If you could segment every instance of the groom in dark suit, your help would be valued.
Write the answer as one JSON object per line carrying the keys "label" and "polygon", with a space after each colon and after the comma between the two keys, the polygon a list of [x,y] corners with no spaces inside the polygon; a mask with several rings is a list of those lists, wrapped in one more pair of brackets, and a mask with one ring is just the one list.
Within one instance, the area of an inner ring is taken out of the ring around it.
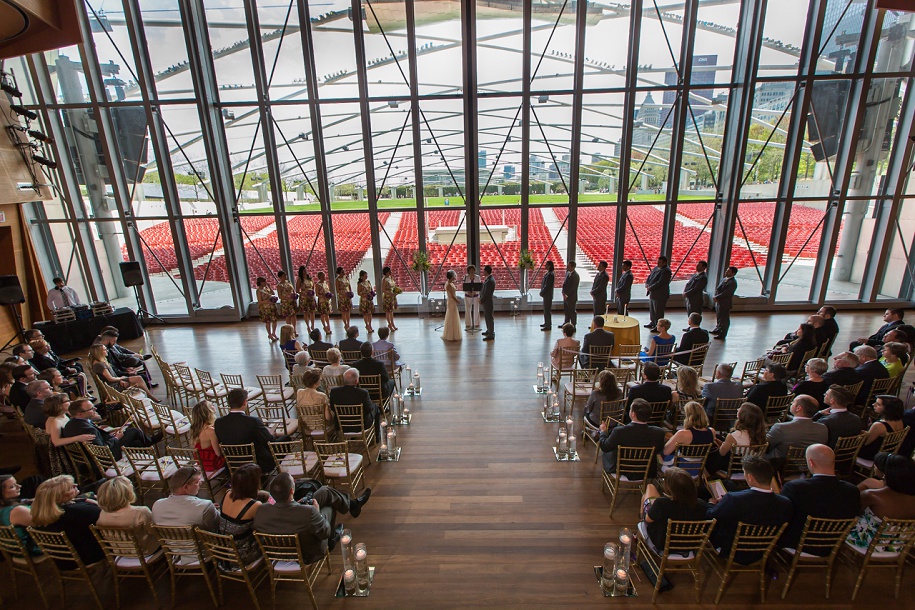
{"label": "groom in dark suit", "polygon": [[555,282],[554,265],[552,261],[547,261],[545,264],[546,272],[543,277],[541,283],[541,288],[539,294],[543,300],[543,308],[544,322],[541,326],[542,331],[549,331],[551,326],[551,313]]}
{"label": "groom in dark suit", "polygon": [[493,315],[494,305],[493,298],[495,287],[495,281],[492,275],[492,266],[486,265],[483,270],[484,272],[484,279],[482,289],[480,293],[480,303],[484,316],[486,329],[483,335],[483,341],[489,341],[494,340],[494,322]]}

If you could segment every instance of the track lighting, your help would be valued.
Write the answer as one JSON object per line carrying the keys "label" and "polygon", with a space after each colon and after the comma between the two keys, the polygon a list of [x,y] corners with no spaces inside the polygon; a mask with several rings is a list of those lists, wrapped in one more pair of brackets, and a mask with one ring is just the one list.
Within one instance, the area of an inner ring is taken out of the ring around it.
{"label": "track lighting", "polygon": [[18,115],[25,117],[31,121],[37,120],[38,114],[28,109],[23,106],[16,104],[11,104],[10,109]]}
{"label": "track lighting", "polygon": [[50,169],[53,170],[57,168],[57,163],[53,161],[39,155],[32,155],[32,159],[33,161]]}
{"label": "track lighting", "polygon": [[22,97],[22,93],[17,87],[6,82],[0,82],[0,90],[1,90],[9,95],[18,99]]}
{"label": "track lighting", "polygon": [[29,136],[39,141],[50,144],[54,142],[54,139],[46,135],[39,131],[35,130],[28,130]]}

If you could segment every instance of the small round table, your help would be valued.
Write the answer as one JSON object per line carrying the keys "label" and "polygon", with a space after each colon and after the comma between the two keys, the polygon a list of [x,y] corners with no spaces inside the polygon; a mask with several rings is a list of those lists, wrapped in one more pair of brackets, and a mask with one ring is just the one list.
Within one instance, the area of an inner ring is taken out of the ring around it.
{"label": "small round table", "polygon": [[631,316],[607,315],[604,318],[604,329],[614,334],[615,339],[613,351],[613,355],[619,355],[619,345],[641,345],[640,339],[639,320]]}

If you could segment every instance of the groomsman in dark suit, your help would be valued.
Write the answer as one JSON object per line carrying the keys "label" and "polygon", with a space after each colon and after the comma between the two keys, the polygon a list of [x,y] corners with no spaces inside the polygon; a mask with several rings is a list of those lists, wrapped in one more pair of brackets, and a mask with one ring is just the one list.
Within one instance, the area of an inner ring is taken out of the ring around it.
{"label": "groomsman in dark suit", "polygon": [[661,255],[657,260],[657,265],[652,270],[646,282],[646,289],[649,299],[649,307],[650,323],[644,326],[654,332],[656,329],[657,320],[664,317],[665,310],[667,301],[670,295],[670,286],[672,274],[667,257]]}
{"label": "groomsman in dark suit", "polygon": [[492,274],[492,268],[489,264],[484,267],[484,279],[482,289],[480,293],[480,304],[484,317],[486,329],[483,335],[483,341],[489,341],[494,340],[494,320],[493,316],[494,306],[494,291],[496,286],[494,278]]}
{"label": "groomsman in dark suit", "polygon": [[629,259],[622,261],[622,272],[618,279],[615,289],[615,295],[617,314],[622,315],[626,314],[631,297],[631,289],[633,281],[633,275],[631,271],[632,263]]}
{"label": "groomsman in dark suit", "polygon": [[608,266],[607,261],[601,260],[598,266],[598,272],[594,278],[590,292],[595,316],[603,316],[606,312],[607,290],[609,282],[609,276],[606,270]]}
{"label": "groomsman in dark suit", "polygon": [[551,314],[552,302],[554,294],[555,277],[554,272],[554,265],[552,261],[547,261],[545,264],[546,272],[543,277],[541,282],[541,286],[539,294],[543,300],[543,308],[544,322],[541,326],[541,331],[549,331],[551,327]]}
{"label": "groomsman in dark suit", "polygon": [[562,293],[564,301],[564,323],[558,327],[561,328],[566,323],[570,323],[574,326],[577,326],[577,313],[576,311],[580,279],[578,274],[575,270],[577,264],[573,261],[569,261],[567,268],[567,274],[562,286]]}
{"label": "groomsman in dark suit", "polygon": [[715,335],[715,339],[722,340],[727,336],[730,324],[730,313],[732,306],[733,297],[736,291],[737,283],[735,278],[737,271],[736,267],[730,266],[725,273],[725,277],[718,283],[713,299],[715,303],[717,316],[716,327],[709,333]]}
{"label": "groomsman in dark suit", "polygon": [[[706,261],[699,261],[696,265],[696,272],[688,281],[683,291],[683,295],[686,303],[687,314],[697,313],[701,314],[704,294],[708,281],[708,277],[706,272],[708,265]],[[684,332],[689,329],[683,329]]]}

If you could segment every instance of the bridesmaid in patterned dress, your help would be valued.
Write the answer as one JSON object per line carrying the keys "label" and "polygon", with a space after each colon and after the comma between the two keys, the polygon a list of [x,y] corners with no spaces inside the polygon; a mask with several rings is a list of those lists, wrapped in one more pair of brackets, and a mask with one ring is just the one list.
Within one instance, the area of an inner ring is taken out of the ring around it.
{"label": "bridesmaid in patterned dress", "polygon": [[315,313],[316,309],[315,294],[315,287],[314,282],[308,273],[305,266],[300,266],[298,270],[298,277],[296,285],[296,290],[299,295],[299,306],[304,316],[308,333],[315,328]]}
{"label": "bridesmaid in patterned dress", "polygon": [[331,299],[330,286],[326,279],[324,272],[318,272],[317,276],[316,291],[318,300],[317,303],[317,310],[324,328],[326,335],[332,335],[329,319],[329,315],[331,311]]}
{"label": "bridesmaid in patterned dress", "polygon": [[357,284],[357,289],[360,299],[359,310],[365,322],[365,327],[368,333],[374,332],[372,326],[372,321],[374,310],[374,301],[375,293],[368,278],[368,273],[364,270],[359,272]]}
{"label": "bridesmaid in patterned dress", "polygon": [[343,267],[337,267],[336,272],[336,290],[339,310],[341,314],[344,328],[349,328],[351,316],[353,294],[351,288],[350,281],[346,276]]}
{"label": "bridesmaid in patterned dress", "polygon": [[276,303],[278,299],[274,294],[274,290],[268,286],[266,278],[259,276],[256,280],[257,287],[256,292],[260,320],[265,323],[265,327],[268,334],[268,338],[272,341],[279,340],[275,334],[277,323],[277,314]]}
{"label": "bridesmaid in patterned dress", "polygon": [[286,324],[295,327],[296,321],[296,301],[298,297],[296,292],[286,273],[281,270],[277,272],[278,283],[277,292],[280,303],[280,316],[285,318]]}
{"label": "bridesmaid in patterned dress", "polygon": [[382,309],[385,313],[389,329],[392,331],[398,330],[394,323],[394,313],[397,309],[397,295],[400,291],[395,282],[392,276],[391,268],[387,266],[383,268],[382,295]]}

